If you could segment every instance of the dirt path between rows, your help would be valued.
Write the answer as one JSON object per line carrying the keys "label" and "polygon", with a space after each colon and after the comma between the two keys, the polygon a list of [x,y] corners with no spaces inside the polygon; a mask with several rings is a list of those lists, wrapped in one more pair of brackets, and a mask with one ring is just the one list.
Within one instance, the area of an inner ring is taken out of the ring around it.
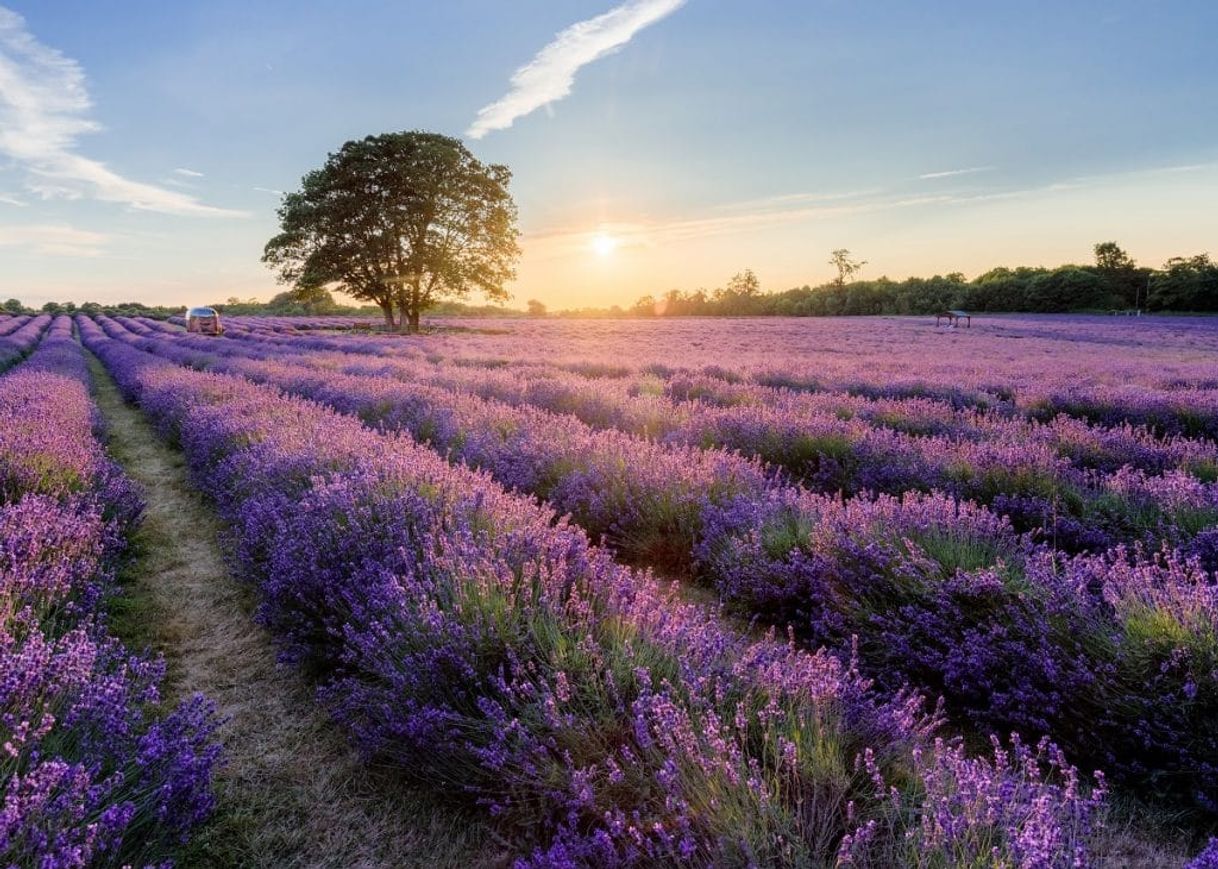
{"label": "dirt path between rows", "polygon": [[133,542],[133,558],[124,573],[127,600],[119,612],[117,629],[165,654],[169,667],[169,693],[176,696],[201,691],[211,698],[227,721],[221,731],[226,760],[217,783],[219,806],[216,817],[180,858],[184,866],[331,867],[426,866],[491,866],[503,861],[482,824],[394,780],[390,772],[370,769],[337,733],[296,671],[277,665],[270,637],[252,620],[253,592],[230,575],[221,547],[221,525],[213,509],[191,485],[182,454],[166,445],[139,410],[126,404],[98,360],[90,359],[98,404],[107,424],[110,452],[139,486],[147,503],[145,519]]}

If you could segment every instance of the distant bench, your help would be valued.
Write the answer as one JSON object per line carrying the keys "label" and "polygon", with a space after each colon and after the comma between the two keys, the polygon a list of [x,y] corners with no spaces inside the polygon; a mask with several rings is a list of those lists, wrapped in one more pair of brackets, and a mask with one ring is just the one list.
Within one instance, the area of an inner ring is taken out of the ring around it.
{"label": "distant bench", "polygon": [[942,321],[946,320],[949,327],[954,328],[958,326],[961,321],[965,322],[967,328],[971,328],[971,315],[965,311],[955,310],[948,310],[936,314],[936,327],[938,327]]}

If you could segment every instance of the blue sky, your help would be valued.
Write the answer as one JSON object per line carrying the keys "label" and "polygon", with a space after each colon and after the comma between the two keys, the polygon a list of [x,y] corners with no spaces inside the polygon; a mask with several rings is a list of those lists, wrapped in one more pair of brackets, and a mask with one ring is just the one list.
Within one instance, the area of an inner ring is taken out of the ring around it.
{"label": "blue sky", "polygon": [[[510,94],[513,73],[539,55],[576,68],[569,94],[466,141],[480,158],[510,165],[525,238],[515,295],[560,306],[628,302],[642,293],[722,284],[733,272],[751,266],[770,290],[826,279],[828,251],[847,246],[870,262],[864,275],[981,271],[993,265],[1087,260],[1092,242],[1115,238],[1144,264],[1218,247],[1218,51],[1218,4],[1207,2],[940,2],[658,0],[543,2],[77,2],[0,0],[9,13],[0,40],[0,295],[39,304],[50,299],[181,303],[273,294],[278,288],[257,257],[274,230],[277,196],[349,138],[414,127],[465,136],[483,109]],[[588,62],[558,34],[589,20],[596,39],[618,26],[617,50]],[[45,156],[48,122],[56,125],[52,159]],[[551,88],[553,71],[544,62],[538,75]]]}

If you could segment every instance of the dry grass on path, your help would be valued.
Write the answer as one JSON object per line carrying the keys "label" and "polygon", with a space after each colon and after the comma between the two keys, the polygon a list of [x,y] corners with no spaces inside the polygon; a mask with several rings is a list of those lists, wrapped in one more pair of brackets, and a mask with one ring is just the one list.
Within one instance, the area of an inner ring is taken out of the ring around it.
{"label": "dry grass on path", "polygon": [[147,504],[146,516],[134,542],[134,554],[124,573],[125,594],[115,617],[115,628],[128,641],[153,647],[168,658],[170,693],[180,695],[200,691],[211,697],[227,720],[221,731],[226,760],[217,784],[220,804],[216,818],[181,857],[182,865],[308,867],[491,866],[503,863],[503,855],[482,824],[395,780],[391,772],[370,769],[334,729],[297,672],[277,665],[269,635],[252,621],[253,592],[231,577],[220,547],[221,526],[214,512],[190,483],[182,454],[164,445],[140,411],[126,404],[98,361],[91,359],[97,401],[107,422],[110,451],[140,487]]}

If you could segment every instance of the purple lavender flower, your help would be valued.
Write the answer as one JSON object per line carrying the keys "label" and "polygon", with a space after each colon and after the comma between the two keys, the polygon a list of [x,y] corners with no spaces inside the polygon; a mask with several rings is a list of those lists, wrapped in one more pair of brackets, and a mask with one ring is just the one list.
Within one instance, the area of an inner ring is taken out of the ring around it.
{"label": "purple lavender flower", "polygon": [[0,763],[4,804],[0,819],[0,857],[7,865],[80,866],[159,859],[167,855],[211,809],[210,778],[219,750],[213,739],[215,723],[210,704],[198,697],[172,710],[162,707],[159,690],[164,664],[130,653],[104,630],[103,605],[113,593],[113,566],[142,507],[134,489],[105,454],[95,435],[100,421],[86,388],[87,371],[68,318],[42,319],[25,324],[11,336],[51,327],[27,360],[0,379],[0,652]]}

